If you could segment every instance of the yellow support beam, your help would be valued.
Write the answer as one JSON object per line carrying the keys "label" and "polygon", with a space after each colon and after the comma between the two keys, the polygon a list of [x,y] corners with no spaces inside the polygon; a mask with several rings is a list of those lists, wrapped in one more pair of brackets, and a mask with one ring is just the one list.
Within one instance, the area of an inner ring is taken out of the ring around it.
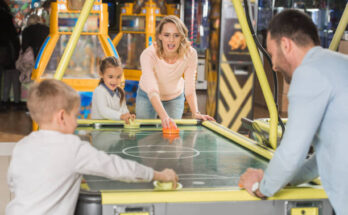
{"label": "yellow support beam", "polygon": [[55,79],[60,80],[61,80],[67,67],[73,53],[77,44],[79,38],[87,19],[92,8],[94,3],[94,0],[86,0],[86,1],[82,9],[81,13],[75,26],[71,37],[68,42],[58,66],[56,72],[54,76]]}
{"label": "yellow support beam", "polygon": [[[101,190],[102,204],[130,204],[163,203],[180,203],[185,202],[189,203],[198,202],[224,202],[231,201],[229,202],[250,201],[263,201],[247,193],[246,191],[236,187],[231,187],[227,189],[216,188],[214,189],[192,189],[173,191],[149,192],[142,190],[133,191],[125,190],[126,191]],[[268,200],[296,200],[300,199],[305,200],[327,199],[327,196],[325,192],[322,188],[316,188],[308,187],[296,188],[288,187],[280,191],[272,197],[268,198]]]}
{"label": "yellow support beam", "polygon": [[263,66],[258,50],[254,41],[250,30],[247,22],[243,7],[240,0],[232,0],[240,24],[242,28],[243,33],[246,39],[247,46],[249,50],[253,64],[255,68],[256,73],[261,86],[262,91],[270,114],[270,127],[269,142],[273,149],[276,149],[277,145],[278,120],[278,112],[273,97]]}
{"label": "yellow support beam", "polygon": [[119,32],[112,41],[112,43],[114,44],[115,48],[119,42],[122,38],[123,34],[123,32]]}
{"label": "yellow support beam", "polygon": [[211,121],[204,121],[203,120],[202,125],[209,129],[214,131],[214,132],[218,133],[227,138],[257,154],[269,160],[272,158],[274,151],[271,150],[259,144],[255,141],[250,139],[223,126],[218,124],[218,123]]}
{"label": "yellow support beam", "polygon": [[338,26],[336,30],[332,40],[329,47],[330,50],[337,51],[338,46],[344,32],[348,23],[348,3],[347,3],[344,11],[341,18]]}

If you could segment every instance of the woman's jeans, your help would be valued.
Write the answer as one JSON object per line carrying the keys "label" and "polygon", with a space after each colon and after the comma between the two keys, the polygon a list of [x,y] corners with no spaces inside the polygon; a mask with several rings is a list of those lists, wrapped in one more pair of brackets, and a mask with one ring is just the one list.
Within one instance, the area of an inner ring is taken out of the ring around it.
{"label": "woman's jeans", "polygon": [[[155,119],[157,118],[157,114],[150,101],[146,93],[139,86],[138,89],[136,99],[136,118],[141,119]],[[170,118],[175,119],[181,119],[183,114],[184,108],[184,103],[185,99],[184,94],[183,92],[182,94],[175,98],[171,100],[166,101],[162,101],[162,104],[167,113]]]}

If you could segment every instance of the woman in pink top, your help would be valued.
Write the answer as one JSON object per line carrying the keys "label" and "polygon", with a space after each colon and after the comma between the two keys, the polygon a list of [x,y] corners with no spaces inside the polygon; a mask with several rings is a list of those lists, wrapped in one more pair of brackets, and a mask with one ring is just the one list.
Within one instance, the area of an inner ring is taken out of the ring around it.
{"label": "woman in pink top", "polygon": [[187,38],[188,30],[181,20],[175,16],[171,15],[163,18],[156,29],[156,42],[144,50],[140,58],[142,73],[139,84],[136,101],[136,113],[138,119],[156,118],[158,114],[162,122],[162,126],[167,129],[171,124],[177,127],[172,119],[181,119],[184,108],[184,93],[192,113],[192,117],[196,119],[209,120],[215,120],[210,116],[201,114],[198,109],[195,88],[195,81],[197,65],[197,54],[195,49],[191,47],[190,43]]}

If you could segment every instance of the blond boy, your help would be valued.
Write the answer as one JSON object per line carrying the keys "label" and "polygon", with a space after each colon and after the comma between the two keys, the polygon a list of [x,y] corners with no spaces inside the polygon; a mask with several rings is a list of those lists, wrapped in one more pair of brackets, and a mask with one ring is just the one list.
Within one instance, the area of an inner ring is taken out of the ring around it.
{"label": "blond boy", "polygon": [[178,178],[173,170],[167,169],[159,172],[133,161],[123,159],[115,155],[109,155],[92,147],[89,143],[82,141],[73,133],[77,125],[77,115],[79,110],[80,98],[76,91],[60,81],[54,80],[45,80],[40,83],[36,83],[30,90],[27,104],[32,118],[39,124],[40,130],[32,133],[17,143],[14,149],[8,173],[8,183],[11,191],[15,194],[15,198],[8,204],[6,211],[7,215],[30,214],[53,214],[62,215],[73,214],[78,196],[82,174],[88,174],[101,176],[116,180],[130,181],[131,182],[156,180],[172,182],[176,185]]}

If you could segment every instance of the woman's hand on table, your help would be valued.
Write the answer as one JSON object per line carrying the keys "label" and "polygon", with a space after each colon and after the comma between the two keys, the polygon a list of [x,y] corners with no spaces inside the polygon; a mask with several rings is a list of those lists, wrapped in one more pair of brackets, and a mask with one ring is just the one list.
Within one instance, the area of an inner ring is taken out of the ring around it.
{"label": "woman's hand on table", "polygon": [[135,114],[125,113],[126,114],[122,114],[120,117],[120,119],[125,121],[127,125],[128,123],[129,125],[129,120],[134,120],[136,118]]}
{"label": "woman's hand on table", "polygon": [[197,113],[193,113],[192,116],[193,119],[199,119],[204,121],[207,120],[211,121],[215,121],[216,120],[212,117],[208,115],[202,114],[199,112],[195,112]]}
{"label": "woman's hand on table", "polygon": [[169,117],[165,117],[167,118],[161,119],[161,123],[163,128],[172,128],[170,127],[174,128],[177,128],[177,126],[173,119]]}

